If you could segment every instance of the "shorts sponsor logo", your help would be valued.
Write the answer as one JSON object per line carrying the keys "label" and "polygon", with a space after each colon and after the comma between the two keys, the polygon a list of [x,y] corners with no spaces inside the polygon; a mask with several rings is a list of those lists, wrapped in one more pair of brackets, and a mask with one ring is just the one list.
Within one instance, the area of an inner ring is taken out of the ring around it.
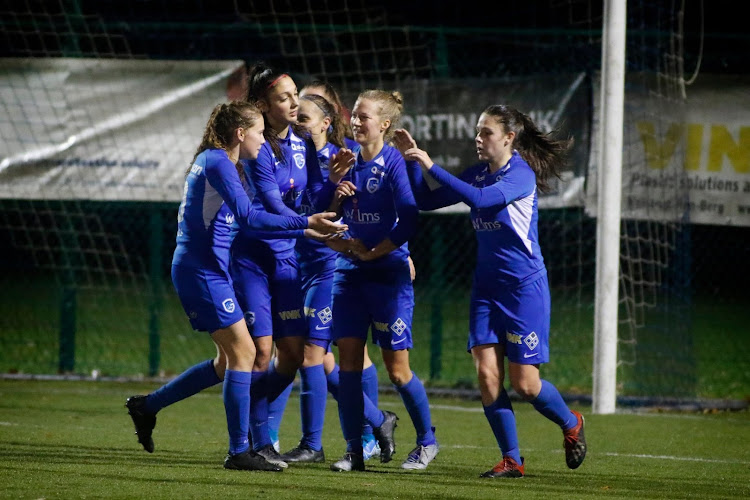
{"label": "shorts sponsor logo", "polygon": [[304,313],[305,317],[313,318],[315,317],[316,309],[314,308],[309,307],[305,307],[304,309]]}
{"label": "shorts sponsor logo", "polygon": [[524,353],[524,358],[530,358],[539,355],[539,353],[537,352],[535,353],[530,353],[532,354],[526,353]]}
{"label": "shorts sponsor logo", "polygon": [[229,298],[225,299],[222,303],[222,305],[225,311],[229,313],[233,313],[235,310],[235,305],[233,299]]}
{"label": "shorts sponsor logo", "polygon": [[388,330],[388,323],[378,322],[373,322],[373,323],[375,330],[382,332],[387,332]]}
{"label": "shorts sponsor logo", "polygon": [[401,343],[405,341],[406,339],[405,337],[398,340],[391,340],[391,345],[396,345]]}
{"label": "shorts sponsor logo", "polygon": [[319,331],[322,330],[326,330],[330,328],[330,326],[324,326],[316,325],[314,329]]}
{"label": "shorts sponsor logo", "polygon": [[299,309],[292,309],[294,310],[281,311],[278,313],[281,320],[299,319],[302,317]]}
{"label": "shorts sponsor logo", "polygon": [[324,324],[328,324],[332,319],[332,312],[330,308],[331,307],[326,307],[317,313],[317,316],[322,323]]}
{"label": "shorts sponsor logo", "polygon": [[522,335],[515,334],[509,333],[511,332],[506,332],[506,340],[511,343],[520,345],[522,343],[521,336]]}
{"label": "shorts sponsor logo", "polygon": [[536,333],[532,331],[532,332],[525,337],[523,341],[528,347],[529,349],[534,350],[537,346],[539,343],[539,339]]}
{"label": "shorts sponsor logo", "polygon": [[225,216],[225,220],[226,224],[230,225],[234,223],[235,219],[234,215],[232,214],[226,214]]}
{"label": "shorts sponsor logo", "polygon": [[190,319],[196,319],[198,317],[198,313],[195,311],[191,311],[188,315]]}
{"label": "shorts sponsor logo", "polygon": [[407,327],[406,323],[400,318],[398,318],[391,326],[391,330],[395,333],[400,336],[403,335],[403,334]]}

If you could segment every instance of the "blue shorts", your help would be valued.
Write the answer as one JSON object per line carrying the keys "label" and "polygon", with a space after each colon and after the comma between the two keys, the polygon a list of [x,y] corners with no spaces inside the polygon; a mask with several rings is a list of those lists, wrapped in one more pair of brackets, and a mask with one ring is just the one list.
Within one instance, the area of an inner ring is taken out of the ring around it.
{"label": "blue shorts", "polygon": [[403,272],[394,273],[386,272],[379,276],[369,275],[355,271],[351,272],[335,271],[332,295],[333,315],[336,319],[333,325],[332,338],[336,342],[339,338],[354,337],[366,340],[370,329],[372,330],[372,341],[382,349],[395,350],[411,349],[413,347],[411,330],[414,305],[414,294],[408,267],[404,267]]}
{"label": "blue shorts", "polygon": [[467,350],[479,345],[504,343],[506,355],[511,362],[522,364],[537,364],[549,362],[550,296],[548,282],[546,274],[515,289],[500,288],[491,290],[475,287],[472,293],[470,309],[470,330]]}
{"label": "blue shorts", "polygon": [[292,257],[285,259],[272,259],[272,261],[259,264],[247,258],[232,259],[231,270],[235,291],[240,307],[245,313],[245,319],[252,337],[260,337],[273,335],[274,339],[293,336],[304,336],[306,328],[303,313],[303,298],[296,257]]}
{"label": "blue shorts", "polygon": [[194,330],[212,332],[229,326],[242,319],[243,315],[234,292],[231,279],[224,273],[177,265],[173,265],[171,269],[172,281],[182,305]]}
{"label": "blue shorts", "polygon": [[307,325],[307,338],[309,342],[327,349],[331,341],[332,313],[332,292],[334,269],[332,265],[316,273],[302,277],[302,289],[304,293],[304,308]]}

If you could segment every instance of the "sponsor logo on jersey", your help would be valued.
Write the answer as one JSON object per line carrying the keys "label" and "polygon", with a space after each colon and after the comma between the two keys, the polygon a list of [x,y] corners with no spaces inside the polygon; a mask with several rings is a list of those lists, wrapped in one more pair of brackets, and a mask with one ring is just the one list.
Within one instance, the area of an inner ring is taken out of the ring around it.
{"label": "sponsor logo on jersey", "polygon": [[234,215],[230,213],[225,215],[225,222],[230,225],[234,223],[235,219]]}
{"label": "sponsor logo on jersey", "polygon": [[407,327],[406,323],[400,318],[396,318],[398,319],[390,326],[391,330],[399,336],[402,336]]}
{"label": "sponsor logo on jersey", "polygon": [[229,313],[233,313],[235,309],[235,305],[233,301],[233,299],[229,298],[222,301],[222,305],[225,311]]}
{"label": "sponsor logo on jersey", "polygon": [[353,222],[364,224],[376,224],[380,222],[380,214],[376,212],[363,212],[356,208],[351,209],[344,209],[344,214],[348,221]]}
{"label": "sponsor logo on jersey", "polygon": [[537,335],[533,330],[531,333],[526,336],[523,340],[523,342],[527,345],[529,349],[534,350],[537,346],[539,343],[539,339]]}
{"label": "sponsor logo on jersey", "polygon": [[301,318],[301,314],[299,309],[292,309],[294,310],[281,311],[278,313],[281,320],[299,319]]}
{"label": "sponsor logo on jersey", "polygon": [[332,319],[332,312],[330,308],[331,307],[326,307],[317,313],[317,315],[320,320],[323,324],[325,324],[329,323]]}
{"label": "sponsor logo on jersey", "polygon": [[293,155],[294,162],[298,169],[301,169],[305,167],[305,158],[303,154],[298,153]]}
{"label": "sponsor logo on jersey", "polygon": [[190,173],[196,175],[200,175],[203,170],[203,166],[197,165],[198,164],[193,164],[190,170]]}
{"label": "sponsor logo on jersey", "polygon": [[472,218],[472,225],[475,231],[493,231],[498,230],[502,228],[502,224],[498,221],[485,221],[481,218]]}
{"label": "sponsor logo on jersey", "polygon": [[373,322],[373,323],[375,330],[382,332],[387,332],[389,328],[389,326],[387,322]]}
{"label": "sponsor logo on jersey", "polygon": [[521,335],[515,334],[509,333],[511,332],[506,332],[506,340],[511,343],[520,345],[522,342]]}
{"label": "sponsor logo on jersey", "polygon": [[294,151],[305,151],[306,149],[305,145],[298,139],[297,139],[291,143],[291,149]]}

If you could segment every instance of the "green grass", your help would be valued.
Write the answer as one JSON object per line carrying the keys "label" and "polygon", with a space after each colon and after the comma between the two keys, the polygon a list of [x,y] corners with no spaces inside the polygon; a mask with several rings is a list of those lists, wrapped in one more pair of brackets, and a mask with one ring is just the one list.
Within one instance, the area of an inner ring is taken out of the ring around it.
{"label": "green grass", "polygon": [[[509,497],[516,498],[686,498],[719,499],[750,497],[750,412],[694,413],[626,413],[611,415],[592,415],[589,408],[574,406],[586,415],[589,454],[580,469],[572,471],[565,468],[560,431],[525,403],[515,402],[521,448],[527,464],[527,477],[519,480],[481,480],[477,475],[496,463],[500,454],[477,401],[430,398],[441,452],[427,471],[407,472],[398,467],[414,441],[414,431],[401,402],[392,395],[381,395],[381,407],[399,413],[396,457],[390,464],[368,461],[366,473],[333,473],[327,468],[344,450],[334,401],[329,398],[324,439],[327,463],[293,466],[282,473],[227,471],[221,467],[226,446],[226,430],[220,388],[213,388],[160,412],[155,433],[156,452],[148,455],[137,442],[123,403],[128,395],[154,390],[155,385],[105,382],[0,381],[0,446],[4,453],[0,471],[0,498],[36,499],[41,498],[270,498],[277,500],[296,498],[433,498],[476,499]],[[299,436],[298,398],[293,392],[281,429],[282,448],[292,448]]]}
{"label": "green grass", "polygon": [[[622,342],[619,347],[618,394],[624,396],[670,396],[675,397],[750,400],[750,374],[746,361],[750,355],[750,335],[746,334],[750,313],[745,295],[730,301],[708,297],[696,297],[686,319],[669,312],[647,318],[634,343]],[[149,294],[145,285],[123,284],[110,288],[81,288],[77,295],[74,373],[86,375],[97,369],[102,376],[124,376],[135,378],[149,375]],[[58,372],[61,292],[47,280],[13,281],[0,279],[0,373],[52,374]],[[414,348],[410,354],[413,370],[431,387],[476,388],[476,377],[471,356],[465,351],[468,332],[469,290],[448,289],[439,309],[442,333],[438,350],[432,335],[433,309],[429,290],[417,287],[413,326]],[[591,394],[593,383],[593,306],[590,297],[579,297],[574,293],[557,290],[553,292],[550,345],[551,362],[542,366],[542,374],[567,394]],[[206,334],[192,331],[171,285],[164,282],[159,317],[159,359],[157,375],[174,376],[197,360],[212,357],[215,349]],[[378,366],[382,382],[387,383],[379,355],[372,356]],[[433,357],[439,355],[439,370],[435,373]],[[629,335],[627,327],[622,327],[621,336]]]}

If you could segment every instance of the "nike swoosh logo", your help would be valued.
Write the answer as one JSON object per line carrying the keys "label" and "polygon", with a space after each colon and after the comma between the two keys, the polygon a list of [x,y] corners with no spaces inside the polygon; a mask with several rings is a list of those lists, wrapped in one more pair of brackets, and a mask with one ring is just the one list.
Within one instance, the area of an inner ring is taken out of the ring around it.
{"label": "nike swoosh logo", "polygon": [[394,345],[398,344],[400,343],[406,340],[407,339],[403,338],[397,341],[393,341],[392,339],[391,344]]}
{"label": "nike swoosh logo", "polygon": [[528,358],[533,357],[538,355],[539,353],[528,354],[524,353],[524,358]]}
{"label": "nike swoosh logo", "polygon": [[316,330],[324,330],[330,328],[330,326],[321,327],[317,325],[315,327]]}

